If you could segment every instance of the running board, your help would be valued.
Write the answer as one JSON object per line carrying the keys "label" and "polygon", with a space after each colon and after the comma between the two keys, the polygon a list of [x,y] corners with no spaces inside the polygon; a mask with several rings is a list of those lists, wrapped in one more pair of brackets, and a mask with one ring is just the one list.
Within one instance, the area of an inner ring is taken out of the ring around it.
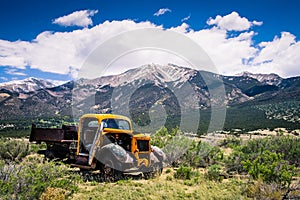
{"label": "running board", "polygon": [[95,170],[96,166],[97,165],[85,165],[75,164],[71,164],[70,167],[73,168],[78,168],[88,170]]}

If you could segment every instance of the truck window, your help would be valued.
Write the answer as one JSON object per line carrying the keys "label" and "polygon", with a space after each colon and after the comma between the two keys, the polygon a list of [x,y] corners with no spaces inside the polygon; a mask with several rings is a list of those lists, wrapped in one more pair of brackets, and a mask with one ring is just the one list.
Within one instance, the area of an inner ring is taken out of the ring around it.
{"label": "truck window", "polygon": [[92,120],[94,121],[91,121],[88,123],[88,127],[97,128],[98,126],[98,121],[96,120]]}
{"label": "truck window", "polygon": [[103,120],[104,124],[104,128],[110,128],[117,129],[126,130],[130,130],[130,125],[128,121],[120,119],[105,119]]}
{"label": "truck window", "polygon": [[119,128],[125,130],[130,130],[130,126],[128,122],[124,120],[119,120]]}

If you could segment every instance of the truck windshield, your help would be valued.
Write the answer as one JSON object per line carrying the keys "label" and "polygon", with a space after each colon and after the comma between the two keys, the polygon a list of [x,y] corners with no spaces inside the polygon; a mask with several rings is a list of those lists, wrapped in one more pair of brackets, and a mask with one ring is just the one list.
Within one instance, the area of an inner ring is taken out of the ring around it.
{"label": "truck windshield", "polygon": [[105,119],[101,122],[104,122],[104,128],[110,128],[117,129],[126,130],[130,130],[130,125],[128,121],[121,119]]}

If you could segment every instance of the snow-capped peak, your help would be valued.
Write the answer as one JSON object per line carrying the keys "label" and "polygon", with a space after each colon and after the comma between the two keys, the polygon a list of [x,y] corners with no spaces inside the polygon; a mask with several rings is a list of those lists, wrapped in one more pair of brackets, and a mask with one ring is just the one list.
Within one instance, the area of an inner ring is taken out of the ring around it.
{"label": "snow-capped peak", "polygon": [[54,84],[48,81],[42,79],[31,77],[21,80],[16,80],[0,84],[0,88],[6,89],[15,92],[22,93],[26,93],[34,91],[45,88],[50,88],[55,86]]}
{"label": "snow-capped peak", "polygon": [[131,69],[117,76],[109,83],[113,86],[119,85],[126,82],[133,82],[137,80],[140,81],[144,80],[163,83],[171,82],[176,81],[185,81],[190,78],[189,77],[195,73],[195,70],[183,67],[181,67],[171,64],[164,65],[154,64],[148,64],[137,68]]}
{"label": "snow-capped peak", "polygon": [[242,72],[244,73],[237,74],[237,76],[250,77],[258,80],[259,82],[270,85],[279,85],[281,83],[282,79],[279,75],[273,73],[269,74],[259,74],[261,73],[256,74],[248,72]]}

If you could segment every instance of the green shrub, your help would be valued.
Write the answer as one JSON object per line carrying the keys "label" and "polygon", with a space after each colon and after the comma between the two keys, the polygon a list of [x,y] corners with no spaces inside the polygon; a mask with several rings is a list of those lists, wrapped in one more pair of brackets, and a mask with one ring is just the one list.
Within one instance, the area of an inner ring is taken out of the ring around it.
{"label": "green shrub", "polygon": [[211,145],[208,143],[199,141],[199,143],[183,135],[181,131],[176,128],[168,132],[168,128],[162,127],[156,134],[151,137],[151,144],[160,147],[167,154],[168,160],[172,161],[171,165],[174,167],[181,165],[196,167],[205,167],[210,164],[214,164],[219,162],[223,160],[224,156],[223,151],[219,147]]}
{"label": "green shrub", "polygon": [[180,166],[177,170],[175,174],[174,173],[174,178],[178,179],[182,179],[184,180],[189,179],[187,180],[191,179],[192,175],[192,168],[190,167],[184,166]]}
{"label": "green shrub", "polygon": [[219,147],[211,145],[208,143],[200,141],[198,142],[193,141],[193,142],[189,149],[188,150],[181,159],[183,164],[194,167],[206,167],[211,164],[215,164],[223,160],[224,156],[223,152]]}
{"label": "green shrub", "polygon": [[266,151],[274,152],[282,155],[282,159],[286,161],[291,165],[295,164],[296,167],[300,167],[300,162],[299,158],[300,152],[300,138],[298,138],[287,136],[278,136],[276,137],[268,137],[266,138],[249,140],[248,142],[243,145],[237,146],[233,148],[233,153],[225,160],[227,169],[227,171],[232,172],[234,171],[238,173],[247,172],[247,170],[243,166],[242,161],[248,160],[252,162],[259,156]]}
{"label": "green shrub", "polygon": [[255,154],[260,155],[263,151],[268,150],[272,152],[274,152],[282,154],[284,160],[288,161],[291,164],[296,164],[296,166],[300,167],[300,160],[298,159],[300,154],[300,138],[297,138],[289,136],[280,136],[276,137],[269,137],[261,139],[251,140],[245,145],[243,147],[242,151],[245,153],[254,155]]}
{"label": "green shrub", "polygon": [[261,179],[265,182],[268,183],[276,183],[284,187],[288,187],[291,183],[292,179],[296,172],[296,170],[295,166],[289,164],[287,161],[283,160],[283,155],[278,153],[274,153],[267,150],[262,153],[262,154],[252,161],[248,160],[247,161],[243,161],[242,163],[247,171],[251,176],[252,178],[256,180]]}
{"label": "green shrub", "polygon": [[182,132],[177,128],[173,128],[170,132],[166,127],[162,127],[161,129],[156,132],[156,134],[151,137],[151,144],[158,147],[163,148],[172,142],[172,140],[176,139],[177,137],[182,135]]}
{"label": "green shrub", "polygon": [[223,147],[221,146],[232,148],[236,147],[240,145],[241,145],[241,139],[235,138],[226,138],[228,139],[224,139],[221,143],[220,146]]}
{"label": "green shrub", "polygon": [[16,162],[20,162],[22,158],[23,158],[29,154],[30,152],[29,146],[29,142],[28,142],[24,140],[19,140],[15,139],[3,138],[5,139],[0,139],[0,159],[7,161],[5,162],[9,162],[13,161]]}
{"label": "green shrub", "polygon": [[205,177],[209,179],[209,180],[216,181],[221,181],[223,180],[223,176],[221,176],[222,172],[222,166],[218,164],[213,164],[215,165],[211,165],[208,170],[208,171],[205,175]]}
{"label": "green shrub", "polygon": [[68,190],[69,194],[73,193],[78,189],[75,183],[79,180],[78,176],[68,173],[68,167],[62,164],[62,165],[52,162],[45,162],[42,157],[32,156],[27,157],[25,160],[18,164],[14,163],[8,163],[0,165],[0,194],[2,199],[10,199],[13,197],[16,199],[38,199],[40,196],[48,187],[57,188]]}
{"label": "green shrub", "polygon": [[37,153],[42,149],[46,149],[47,147],[46,143],[45,142],[41,142],[43,143],[37,144],[31,143],[30,146],[30,152],[33,153]]}

